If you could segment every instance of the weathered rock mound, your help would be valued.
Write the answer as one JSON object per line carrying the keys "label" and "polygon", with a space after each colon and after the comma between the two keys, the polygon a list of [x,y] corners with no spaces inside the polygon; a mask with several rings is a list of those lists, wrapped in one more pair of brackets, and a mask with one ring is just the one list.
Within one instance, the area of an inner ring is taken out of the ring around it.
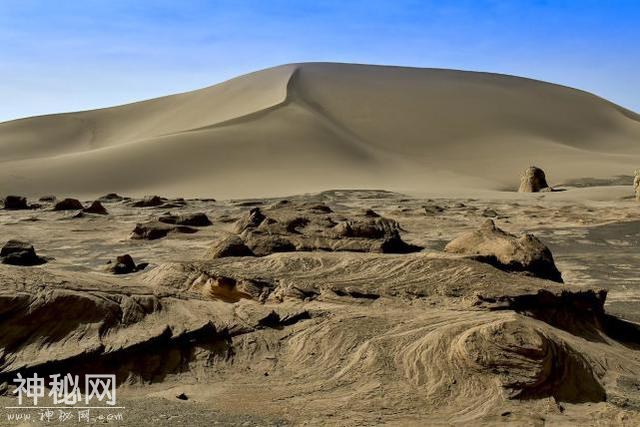
{"label": "weathered rock mound", "polygon": [[117,275],[128,274],[143,270],[147,267],[148,263],[141,263],[136,265],[133,259],[129,254],[124,254],[126,255],[117,256],[115,262],[110,262],[110,265],[107,270],[112,273]]}
{"label": "weathered rock mound", "polygon": [[189,234],[196,233],[197,229],[187,226],[168,224],[158,221],[150,221],[137,224],[131,234],[130,238],[135,239],[154,240],[162,238],[173,232]]}
{"label": "weathered rock mound", "polygon": [[239,234],[243,232],[248,229],[252,229],[256,228],[261,225],[263,221],[268,221],[267,217],[262,213],[261,209],[256,207],[251,209],[237,221],[234,227],[234,231]]}
{"label": "weathered rock mound", "polygon": [[116,193],[108,193],[98,198],[97,201],[104,203],[111,203],[120,202],[126,199],[124,198],[126,197],[121,196]]}
{"label": "weathered rock mound", "polygon": [[531,234],[526,234],[519,237],[508,233],[496,227],[494,221],[489,219],[484,222],[480,228],[474,231],[464,233],[445,246],[445,252],[468,255],[479,261],[488,263],[500,269],[511,272],[516,272],[558,282],[563,282],[561,275],[556,266],[551,252],[541,241]]}
{"label": "weathered rock mound", "polygon": [[242,243],[256,256],[263,256],[279,252],[306,251],[340,251],[394,253],[407,253],[419,251],[423,248],[404,242],[400,236],[401,226],[395,221],[378,215],[369,210],[359,217],[344,217],[336,213],[327,205],[313,205],[290,203],[278,203],[264,212],[259,208],[252,208],[237,221],[234,228]]}
{"label": "weathered rock mound", "polygon": [[460,343],[460,350],[457,354],[460,363],[469,362],[480,372],[493,372],[508,398],[525,399],[552,397],[557,401],[575,403],[590,402],[603,402],[607,396],[595,371],[578,351],[560,337],[519,318],[515,318],[478,326],[470,330]]}
{"label": "weathered rock mound", "polygon": [[155,195],[153,196],[145,196],[143,199],[132,202],[131,205],[133,207],[157,207],[163,205],[168,199]]}
{"label": "weathered rock mound", "polygon": [[92,202],[90,206],[83,209],[83,212],[92,214],[103,215],[107,215],[108,213],[107,209],[104,207],[100,201],[97,200]]}
{"label": "weathered rock mound", "polygon": [[[145,287],[137,286],[126,287],[90,276],[74,279],[67,275],[58,276],[42,270],[47,286],[38,285],[38,279],[24,270],[7,272],[0,269],[0,277],[4,285],[4,292],[0,294],[0,313],[3,317],[3,332],[0,336],[0,347],[4,353],[0,361],[0,383],[10,383],[18,371],[27,374],[37,372],[40,377],[61,371],[77,374],[108,372],[116,375],[117,384],[134,381],[160,382],[169,374],[188,370],[200,353],[211,358],[226,354],[229,340],[226,332],[213,326],[212,320],[219,324],[214,307],[201,307],[196,299],[176,303],[175,294],[155,295]],[[185,313],[198,313],[198,319],[189,318]],[[80,283],[84,286],[82,292],[72,288]],[[12,289],[14,293],[8,293],[6,289]]]}
{"label": "weathered rock mound", "polygon": [[521,178],[520,186],[518,192],[525,192],[529,193],[532,192],[551,191],[551,189],[547,183],[545,174],[543,170],[535,166],[531,166],[525,170]]}
{"label": "weathered rock mound", "polygon": [[201,212],[193,213],[178,215],[166,214],[159,217],[159,221],[168,224],[191,226],[199,227],[203,227],[212,225],[212,223],[206,214]]}
{"label": "weathered rock mound", "polygon": [[57,199],[58,198],[54,195],[44,195],[39,198],[39,201],[45,203],[55,203]]}
{"label": "weathered rock mound", "polygon": [[36,253],[34,248],[30,243],[14,240],[10,240],[4,245],[0,251],[0,258],[4,264],[24,266],[31,266],[43,264],[47,262],[44,258],[39,257]]}
{"label": "weathered rock mound", "polygon": [[79,200],[71,198],[66,198],[60,201],[59,201],[54,205],[53,210],[55,211],[78,210],[83,210],[83,205]]}
{"label": "weathered rock mound", "polygon": [[10,195],[5,197],[4,202],[4,209],[11,210],[25,210],[30,208],[27,203],[27,198],[20,196]]}
{"label": "weathered rock mound", "polygon": [[228,257],[233,257],[254,256],[255,254],[251,251],[240,237],[236,235],[230,235],[215,243],[209,250],[206,255],[206,259],[212,259]]}

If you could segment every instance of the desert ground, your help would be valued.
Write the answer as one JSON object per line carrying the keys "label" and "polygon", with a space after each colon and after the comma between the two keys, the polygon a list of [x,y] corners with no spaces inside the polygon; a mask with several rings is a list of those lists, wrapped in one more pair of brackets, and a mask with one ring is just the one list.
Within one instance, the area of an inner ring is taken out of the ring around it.
{"label": "desert ground", "polygon": [[[640,204],[634,194],[634,172],[640,165],[640,121],[638,115],[588,93],[542,82],[484,73],[335,64],[286,65],[248,75],[202,90],[104,110],[31,118],[0,124],[0,237],[0,406],[15,405],[11,382],[18,373],[115,373],[123,418],[116,425],[475,425],[639,425],[640,417]],[[547,184],[533,192],[518,192],[523,174],[531,164],[545,169]]]}

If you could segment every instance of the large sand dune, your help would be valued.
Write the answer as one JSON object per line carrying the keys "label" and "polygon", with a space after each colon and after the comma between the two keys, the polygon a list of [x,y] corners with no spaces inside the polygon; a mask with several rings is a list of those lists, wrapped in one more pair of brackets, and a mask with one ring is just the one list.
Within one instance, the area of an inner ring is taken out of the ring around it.
{"label": "large sand dune", "polygon": [[629,174],[640,164],[640,116],[588,93],[547,83],[503,75],[445,70],[319,63],[282,66],[246,75],[205,89],[107,109],[23,119],[0,124],[0,193],[93,195],[113,191],[131,194],[156,193],[185,196],[246,197],[307,192],[330,188],[382,188],[407,191],[503,190],[517,187],[520,172],[532,163],[544,167],[553,183],[590,177],[607,177]]}

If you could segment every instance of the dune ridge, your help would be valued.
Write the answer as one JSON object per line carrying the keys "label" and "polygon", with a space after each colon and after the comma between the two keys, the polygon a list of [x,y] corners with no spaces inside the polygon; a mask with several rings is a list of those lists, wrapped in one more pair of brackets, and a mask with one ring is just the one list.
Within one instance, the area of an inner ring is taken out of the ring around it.
{"label": "dune ridge", "polygon": [[346,64],[311,63],[286,65],[255,72],[200,90],[111,108],[22,119],[0,124],[0,194],[19,193],[29,195],[64,193],[90,197],[113,191],[139,195],[150,193],[187,196],[254,197],[318,191],[329,188],[382,188],[399,191],[458,190],[462,189],[501,190],[515,186],[521,170],[534,163],[548,170],[552,183],[591,177],[605,178],[630,173],[640,164],[640,116],[589,93],[565,87],[518,77],[476,72]]}

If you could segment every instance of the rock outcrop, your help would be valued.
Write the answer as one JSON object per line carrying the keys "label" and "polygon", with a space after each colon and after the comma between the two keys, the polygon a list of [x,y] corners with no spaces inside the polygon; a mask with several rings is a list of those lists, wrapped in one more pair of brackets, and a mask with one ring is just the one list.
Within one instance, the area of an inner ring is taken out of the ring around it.
{"label": "rock outcrop", "polygon": [[274,253],[287,252],[293,252],[297,250],[296,246],[286,237],[278,235],[268,234],[246,233],[244,237],[247,246],[250,248],[251,252],[257,256],[266,256]]}
{"label": "rock outcrop", "polygon": [[45,259],[38,256],[35,251],[34,247],[29,243],[16,240],[10,240],[4,245],[0,251],[0,258],[4,264],[24,266],[32,266],[46,263]]}
{"label": "rock outcrop", "polygon": [[30,208],[25,197],[13,195],[5,196],[4,203],[4,209],[11,210],[25,210]]}
{"label": "rock outcrop", "polygon": [[527,168],[521,178],[520,186],[518,192],[525,192],[529,193],[532,192],[551,191],[551,189],[548,185],[546,179],[545,174],[543,170],[534,166],[530,166],[532,167]]}
{"label": "rock outcrop", "polygon": [[83,212],[93,214],[103,215],[107,215],[108,213],[107,209],[103,206],[101,202],[96,200],[92,202],[90,206],[83,209]]}
{"label": "rock outcrop", "polygon": [[137,224],[132,233],[131,238],[135,239],[156,240],[165,237],[170,233],[174,232],[190,234],[198,231],[196,229],[186,226],[173,225],[164,223],[157,221],[149,221],[149,222]]}
{"label": "rock outcrop", "polygon": [[159,221],[168,224],[191,226],[199,227],[203,227],[212,225],[212,223],[206,214],[201,212],[179,215],[167,214],[159,217]]}
{"label": "rock outcrop", "polygon": [[137,265],[129,254],[124,254],[126,255],[117,256],[116,260],[108,267],[109,271],[116,275],[127,274],[133,273],[144,269],[149,264],[143,263]]}
{"label": "rock outcrop", "polygon": [[55,204],[53,209],[54,211],[77,210],[83,210],[83,205],[79,200],[71,198],[65,198]]}
{"label": "rock outcrop", "polygon": [[445,252],[467,255],[479,261],[490,264],[504,271],[520,273],[562,283],[562,277],[556,266],[551,252],[541,241],[531,234],[525,234],[519,237],[508,233],[496,227],[493,220],[487,219],[478,230],[463,233],[445,246]]}
{"label": "rock outcrop", "polygon": [[280,252],[305,251],[340,251],[394,253],[407,253],[419,251],[423,248],[405,243],[400,236],[401,226],[394,220],[382,217],[371,210],[365,210],[364,214],[346,218],[337,214],[328,206],[321,204],[278,203],[267,210],[267,214],[259,208],[253,208],[237,221],[234,229],[242,241],[255,256],[262,256]]}
{"label": "rock outcrop", "polygon": [[634,188],[635,196],[636,200],[640,201],[640,169],[639,169],[635,171],[634,176]]}
{"label": "rock outcrop", "polygon": [[146,196],[142,199],[136,201],[131,204],[132,207],[155,207],[163,205],[168,199],[155,195],[153,196]]}
{"label": "rock outcrop", "polygon": [[109,193],[102,196],[97,199],[96,200],[103,203],[113,203],[123,201],[125,198],[121,196],[116,193]]}
{"label": "rock outcrop", "polygon": [[233,257],[254,256],[255,254],[248,247],[240,237],[236,235],[230,235],[215,243],[206,254],[206,259],[212,259],[228,257]]}
{"label": "rock outcrop", "polygon": [[251,209],[248,213],[244,215],[236,222],[234,230],[237,233],[241,233],[248,229],[256,228],[264,221],[268,219],[262,212],[260,208],[256,207]]}

